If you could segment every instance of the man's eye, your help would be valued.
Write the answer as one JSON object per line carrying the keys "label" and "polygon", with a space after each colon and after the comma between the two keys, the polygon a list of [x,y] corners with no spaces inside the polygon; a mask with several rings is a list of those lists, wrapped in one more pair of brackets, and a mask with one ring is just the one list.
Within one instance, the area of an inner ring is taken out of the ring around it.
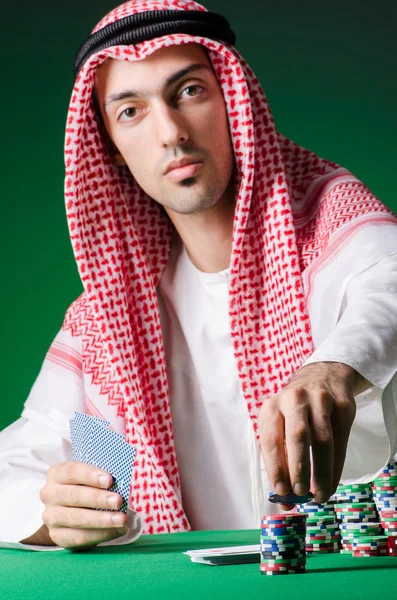
{"label": "man's eye", "polygon": [[[135,117],[137,113],[137,109],[134,107],[130,107],[126,109],[121,113],[120,114],[118,119],[121,120],[119,119],[123,116],[122,115],[126,114],[127,116],[131,117]],[[127,111],[132,111],[132,114],[128,115],[127,115]],[[126,120],[130,120],[132,119],[128,119]]]}
{"label": "man's eye", "polygon": [[187,87],[183,90],[182,94],[186,92],[189,97],[193,97],[197,95],[203,89],[202,86],[196,85],[192,85]]}

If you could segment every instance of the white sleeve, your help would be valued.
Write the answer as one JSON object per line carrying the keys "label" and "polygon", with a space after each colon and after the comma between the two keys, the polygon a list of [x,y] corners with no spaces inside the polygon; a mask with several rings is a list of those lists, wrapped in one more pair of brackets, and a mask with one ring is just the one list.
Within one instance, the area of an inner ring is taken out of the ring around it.
{"label": "white sleeve", "polygon": [[317,348],[312,355],[304,364],[325,361],[342,362],[352,367],[370,382],[383,390],[397,372],[397,254],[386,257],[352,278],[346,287],[341,306],[341,317],[333,330]]}
{"label": "white sleeve", "polygon": [[[65,361],[51,361],[48,353],[36,380],[25,403],[21,417],[0,433],[0,504],[1,514],[5,516],[0,520],[0,547],[11,548],[22,548],[28,550],[62,550],[57,546],[35,546],[18,542],[34,534],[42,525],[42,514],[45,508],[39,497],[40,489],[44,486],[48,468],[57,463],[73,460],[69,428],[69,420],[77,410],[85,413],[85,397],[83,381],[77,369],[65,368]],[[141,535],[142,523],[136,512],[128,509],[128,517],[129,531],[123,536],[97,546],[130,544]],[[70,334],[60,331],[55,339],[65,348],[76,344],[76,340],[72,340]]]}
{"label": "white sleeve", "polygon": [[341,298],[339,317],[336,324],[303,366],[316,362],[331,361],[344,363],[352,367],[372,384],[370,388],[356,396],[357,412],[350,436],[342,481],[348,483],[355,481],[368,481],[374,478],[397,451],[397,254],[394,253],[379,260],[350,279]]}

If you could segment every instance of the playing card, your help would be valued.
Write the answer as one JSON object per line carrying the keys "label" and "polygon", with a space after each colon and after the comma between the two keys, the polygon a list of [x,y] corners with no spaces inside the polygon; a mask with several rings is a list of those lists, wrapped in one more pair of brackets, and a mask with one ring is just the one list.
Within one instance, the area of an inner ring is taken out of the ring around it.
{"label": "playing card", "polygon": [[70,419],[70,428],[72,444],[72,450],[74,459],[102,468],[112,475],[114,482],[109,490],[114,491],[122,496],[124,500],[120,510],[126,512],[128,503],[131,477],[136,450],[131,445],[126,443],[124,436],[114,431],[109,428],[110,422],[96,417],[76,412],[74,419]]}
{"label": "playing card", "polygon": [[78,442],[76,432],[76,425],[74,419],[70,419],[70,434],[72,446],[73,461],[79,461],[80,457],[78,451]]}
{"label": "playing card", "polygon": [[101,425],[94,422],[91,427],[91,433],[89,443],[87,447],[87,462],[88,462],[111,473],[115,481],[110,489],[121,495],[124,499],[126,504],[128,501],[131,476],[135,455],[135,448],[126,443],[123,436],[111,430],[104,429]]}
{"label": "playing card", "polygon": [[196,562],[209,565],[224,565],[250,563],[256,563],[260,562],[260,545],[249,545],[245,546],[240,546],[217,548],[194,550],[183,552],[190,557],[192,562]]}

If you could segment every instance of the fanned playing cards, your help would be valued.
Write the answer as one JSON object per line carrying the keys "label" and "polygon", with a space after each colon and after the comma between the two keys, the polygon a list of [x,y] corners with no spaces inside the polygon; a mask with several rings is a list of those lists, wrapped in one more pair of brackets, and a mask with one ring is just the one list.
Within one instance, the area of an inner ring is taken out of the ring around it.
{"label": "fanned playing cards", "polygon": [[108,472],[112,475],[114,482],[109,489],[123,496],[123,503],[119,511],[126,512],[128,503],[132,471],[135,459],[136,449],[125,441],[124,436],[110,429],[110,422],[102,419],[79,412],[75,412],[74,418],[70,419],[70,430],[73,460],[91,464]]}

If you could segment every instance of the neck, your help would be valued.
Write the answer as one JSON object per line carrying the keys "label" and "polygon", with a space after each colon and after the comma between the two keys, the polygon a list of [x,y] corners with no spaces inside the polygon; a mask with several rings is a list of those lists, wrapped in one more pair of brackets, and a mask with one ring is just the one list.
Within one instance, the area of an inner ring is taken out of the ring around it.
{"label": "neck", "polygon": [[222,196],[215,206],[196,214],[187,215],[178,213],[167,209],[167,213],[182,241],[193,264],[200,270],[207,273],[215,273],[226,269],[230,266],[235,205],[234,184],[230,190]]}

